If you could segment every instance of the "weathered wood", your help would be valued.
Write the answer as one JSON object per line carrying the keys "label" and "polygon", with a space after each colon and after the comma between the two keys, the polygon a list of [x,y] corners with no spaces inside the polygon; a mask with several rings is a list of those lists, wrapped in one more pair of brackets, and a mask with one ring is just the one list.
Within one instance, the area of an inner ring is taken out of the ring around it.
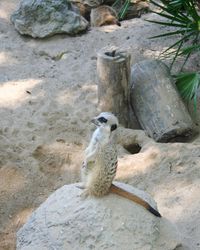
{"label": "weathered wood", "polygon": [[195,106],[194,99],[187,101],[185,99],[185,105],[187,106],[188,110],[189,113],[196,126],[197,131],[200,133],[200,89],[197,90],[196,108],[195,110]]}
{"label": "weathered wood", "polygon": [[135,113],[142,128],[146,130],[149,135],[157,141],[161,142],[165,142],[177,139],[181,137],[189,137],[193,132],[193,123],[189,114],[182,100],[170,75],[168,67],[163,63],[157,60],[146,60],[132,66],[131,72],[131,103],[134,108]]}
{"label": "weathered wood", "polygon": [[[130,54],[124,51],[120,51],[119,49],[115,48],[104,48],[98,53],[97,60],[97,65],[98,87],[98,99],[99,107],[101,111],[108,111],[112,112],[117,115],[120,123],[126,127],[130,126],[129,112],[130,82]],[[132,114],[131,127],[135,127],[133,123],[138,127],[136,117],[134,121],[133,115]]]}

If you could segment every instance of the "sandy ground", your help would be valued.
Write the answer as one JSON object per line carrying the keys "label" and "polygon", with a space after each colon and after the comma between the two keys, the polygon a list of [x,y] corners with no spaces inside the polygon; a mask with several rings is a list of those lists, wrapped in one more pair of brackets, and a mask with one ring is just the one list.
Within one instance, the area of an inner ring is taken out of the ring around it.
{"label": "sandy ground", "polygon": [[[109,26],[90,30],[87,34],[74,37],[62,35],[42,40],[35,40],[28,37],[23,37],[18,34],[8,19],[20,0],[0,0],[0,7],[0,249],[15,249],[15,235],[18,228],[22,225],[33,210],[37,207],[56,189],[68,183],[79,181],[79,170],[82,160],[82,153],[88,141],[89,135],[93,128],[88,122],[97,112],[96,53],[104,46],[113,45],[128,49],[132,56],[132,64],[142,59],[155,57],[171,42],[165,39],[161,40],[148,40],[147,38],[160,32],[160,27],[143,21],[148,15],[141,18],[122,22],[122,26]],[[117,179],[146,190],[153,195],[162,214],[176,224],[183,238],[183,247],[178,248],[195,250],[200,249],[200,214],[199,201],[200,179],[200,150],[199,137],[192,143],[159,144],[151,143],[137,154],[123,156],[120,161]],[[192,68],[199,68],[198,60],[192,62]]]}

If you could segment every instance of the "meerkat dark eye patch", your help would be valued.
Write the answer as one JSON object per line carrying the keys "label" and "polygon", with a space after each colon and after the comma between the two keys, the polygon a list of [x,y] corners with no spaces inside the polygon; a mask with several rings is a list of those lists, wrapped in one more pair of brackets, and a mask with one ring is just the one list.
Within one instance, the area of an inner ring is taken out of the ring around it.
{"label": "meerkat dark eye patch", "polygon": [[117,129],[117,125],[116,124],[112,124],[114,125],[111,125],[111,131],[113,131]]}
{"label": "meerkat dark eye patch", "polygon": [[99,117],[101,118],[98,118],[98,121],[102,123],[107,123],[107,119],[103,117]]}

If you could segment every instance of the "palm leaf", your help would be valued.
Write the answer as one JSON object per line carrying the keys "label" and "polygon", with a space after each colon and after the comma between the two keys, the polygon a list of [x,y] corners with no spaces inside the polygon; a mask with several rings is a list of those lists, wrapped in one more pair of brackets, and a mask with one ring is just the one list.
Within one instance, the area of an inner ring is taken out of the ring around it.
{"label": "palm leaf", "polygon": [[190,28],[188,24],[182,23],[183,24],[168,22],[161,21],[151,20],[145,20],[152,23],[163,25],[166,26],[178,27],[183,28],[188,28],[189,29]]}
{"label": "palm leaf", "polygon": [[200,50],[200,44],[196,45],[189,46],[187,47],[182,49],[180,54],[178,55],[186,55],[193,52],[198,51]]}
{"label": "palm leaf", "polygon": [[179,50],[180,51],[183,44],[183,42],[182,40],[179,44],[178,49],[177,49],[174,57],[170,66],[170,71],[171,69],[172,68],[175,61],[179,54]]}
{"label": "palm leaf", "polygon": [[[160,57],[165,58],[172,58],[171,66],[170,69],[171,69],[178,57],[182,56],[185,59],[182,65],[181,70],[182,70],[185,64],[192,53],[200,51],[200,44],[199,40],[200,30],[200,16],[196,9],[197,1],[193,0],[160,0],[160,3],[155,2],[154,0],[150,0],[151,4],[152,3],[162,10],[156,14],[166,19],[164,20],[148,20],[149,22],[164,26],[172,27],[176,29],[175,31],[168,32],[151,37],[151,39],[156,38],[177,36],[176,41],[160,54]],[[194,104],[194,108],[196,112],[197,106],[197,91],[200,85],[200,73],[196,72],[190,73],[179,73],[176,77],[176,84],[179,91],[181,95],[186,101],[193,100]]]}
{"label": "palm leaf", "polygon": [[[186,22],[191,21],[191,20],[190,18],[186,16],[181,14],[182,13],[177,13],[177,15],[175,16],[171,14],[172,13],[167,14],[164,12],[160,12],[159,15],[166,18],[170,19],[174,21],[181,22],[185,21]],[[158,14],[157,12],[153,11],[152,12],[152,13]]]}
{"label": "palm leaf", "polygon": [[[190,56],[193,52],[198,51],[199,47],[198,42],[198,37],[200,33],[200,17],[197,12],[195,6],[195,1],[191,0],[174,0],[168,1],[164,0],[160,0],[161,4],[158,3],[153,0],[149,1],[158,7],[161,8],[162,12],[155,12],[160,16],[166,18],[166,21],[148,20],[146,21],[160,25],[177,28],[177,30],[170,32],[168,32],[151,37],[149,38],[151,39],[178,35],[182,35],[183,37],[177,41],[171,45],[164,51],[161,54],[162,57],[166,58],[170,56],[170,54],[173,58],[171,68],[179,56],[185,56],[185,60],[182,66],[183,67]],[[190,42],[191,46],[185,46],[188,39]],[[168,50],[176,49],[172,52]]]}
{"label": "palm leaf", "polygon": [[187,32],[187,30],[183,30],[181,29],[173,32],[169,32],[158,35],[157,36],[149,37],[149,39],[159,38],[162,37],[175,35],[179,34],[183,34],[182,35]]}
{"label": "palm leaf", "polygon": [[175,76],[176,81],[176,85],[182,97],[187,101],[193,100],[194,102],[194,108],[196,112],[197,106],[197,91],[200,85],[200,74],[197,72],[190,72],[188,73],[181,73]]}
{"label": "palm leaf", "polygon": [[118,14],[119,19],[122,20],[126,14],[127,11],[130,4],[130,0],[126,0]]}
{"label": "palm leaf", "polygon": [[169,47],[164,51],[160,54],[165,54],[167,52],[171,49],[177,47],[175,46],[179,46],[179,44],[184,42],[186,40],[193,35],[194,35],[194,32],[192,32],[186,35],[176,42]]}

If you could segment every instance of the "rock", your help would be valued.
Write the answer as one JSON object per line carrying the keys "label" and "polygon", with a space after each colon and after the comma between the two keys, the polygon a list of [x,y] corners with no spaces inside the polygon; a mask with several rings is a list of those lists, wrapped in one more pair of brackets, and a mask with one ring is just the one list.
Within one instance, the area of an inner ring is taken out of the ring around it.
{"label": "rock", "polygon": [[[119,250],[123,249],[130,250],[139,249],[146,250],[150,249],[163,250],[171,250],[176,248],[180,244],[180,240],[177,232],[174,226],[163,218],[156,217],[147,211],[142,207],[126,199],[120,197],[116,195],[110,194],[102,198],[89,198],[82,200],[80,196],[82,190],[77,188],[77,184],[66,185],[56,191],[33,213],[25,225],[17,232],[17,250],[24,250],[49,249],[66,250],[80,249],[84,250],[93,249],[110,249]],[[152,198],[144,192],[134,188],[126,184],[116,182],[116,184],[138,195],[149,202],[152,206],[156,206]]]}
{"label": "rock", "polygon": [[72,35],[85,31],[88,27],[88,23],[82,16],[77,13],[77,9],[73,6],[73,4],[66,0],[54,0],[50,1],[46,0],[22,0],[19,7],[11,16],[11,20],[19,33],[23,35],[29,35],[35,38],[42,38],[56,34],[64,33]]}

